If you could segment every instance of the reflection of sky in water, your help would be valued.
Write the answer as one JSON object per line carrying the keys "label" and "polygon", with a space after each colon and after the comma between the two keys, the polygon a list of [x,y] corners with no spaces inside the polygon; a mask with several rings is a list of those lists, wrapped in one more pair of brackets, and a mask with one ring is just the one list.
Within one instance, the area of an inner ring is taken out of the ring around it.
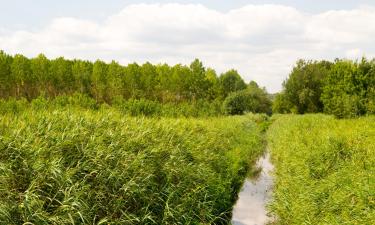
{"label": "reflection of sky in water", "polygon": [[246,180],[239,195],[239,199],[234,207],[233,213],[232,224],[235,225],[259,225],[266,224],[268,219],[267,214],[265,207],[267,202],[271,195],[270,191],[272,187],[273,181],[270,173],[273,167],[269,160],[269,154],[267,154],[258,161],[257,166],[262,168],[262,172],[256,180],[252,181],[250,180]]}

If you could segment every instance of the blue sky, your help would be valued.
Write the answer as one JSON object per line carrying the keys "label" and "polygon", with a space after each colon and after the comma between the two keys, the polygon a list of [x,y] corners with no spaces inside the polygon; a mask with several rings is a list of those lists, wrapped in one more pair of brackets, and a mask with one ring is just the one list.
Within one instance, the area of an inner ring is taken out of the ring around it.
{"label": "blue sky", "polygon": [[42,52],[49,57],[64,56],[68,58],[82,58],[92,60],[99,58],[108,61],[113,59],[124,64],[135,61],[141,63],[148,61],[155,63],[189,63],[195,58],[200,58],[206,66],[213,67],[219,73],[232,68],[237,69],[246,81],[254,80],[272,92],[280,91],[282,82],[287,76],[296,61],[301,58],[310,59],[359,58],[363,56],[375,57],[375,47],[372,42],[375,35],[375,2],[368,0],[317,0],[313,1],[281,0],[236,0],[232,1],[214,0],[169,1],[161,0],[156,1],[112,0],[68,0],[62,1],[40,0],[14,0],[1,2],[0,25],[0,48],[11,54],[21,53],[32,57]]}

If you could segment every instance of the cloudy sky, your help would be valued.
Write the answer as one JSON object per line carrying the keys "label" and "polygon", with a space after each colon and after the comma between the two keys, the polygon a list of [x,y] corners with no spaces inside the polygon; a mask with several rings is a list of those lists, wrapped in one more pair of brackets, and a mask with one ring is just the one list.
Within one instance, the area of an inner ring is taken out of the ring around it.
{"label": "cloudy sky", "polygon": [[98,58],[108,61],[113,59],[123,64],[134,62],[142,63],[148,61],[155,63],[166,62],[170,64],[181,63],[187,64],[195,58],[201,59],[206,66],[216,69],[219,73],[232,68],[237,69],[246,81],[254,80],[271,92],[280,91],[282,83],[298,58],[313,59],[358,58],[363,56],[375,57],[375,2],[371,0],[273,0],[266,1],[254,0],[233,0],[229,1],[213,0],[170,1],[98,0],[67,0],[61,1],[39,0],[14,0],[1,2],[0,25],[0,48],[10,54],[21,53],[30,57],[43,53],[51,58],[61,56],[94,60]]}

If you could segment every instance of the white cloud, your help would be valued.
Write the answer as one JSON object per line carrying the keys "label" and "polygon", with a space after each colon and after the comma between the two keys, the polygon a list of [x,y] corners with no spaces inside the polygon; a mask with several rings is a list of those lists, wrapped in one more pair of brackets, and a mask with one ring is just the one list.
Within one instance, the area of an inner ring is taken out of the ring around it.
{"label": "white cloud", "polygon": [[375,49],[371,41],[375,35],[375,8],[363,7],[351,10],[332,11],[316,14],[309,14],[288,6],[276,5],[250,5],[226,12],[220,12],[201,5],[189,4],[138,4],[128,6],[116,14],[99,23],[75,18],[56,18],[40,31],[25,31],[9,32],[0,29],[0,48],[10,53],[22,53],[28,56],[34,56],[41,52],[50,57],[65,56],[69,58],[81,58],[94,60],[100,58],[108,61],[114,59],[124,64],[135,61],[140,62],[150,61],[156,63],[160,62],[175,63],[189,63],[195,58],[200,58],[206,65],[214,68],[221,72],[231,68],[237,68],[246,81],[253,79],[272,92],[280,90],[282,81],[286,78],[296,60],[300,58],[317,59],[333,59],[337,57],[357,58],[363,55],[374,56]]}

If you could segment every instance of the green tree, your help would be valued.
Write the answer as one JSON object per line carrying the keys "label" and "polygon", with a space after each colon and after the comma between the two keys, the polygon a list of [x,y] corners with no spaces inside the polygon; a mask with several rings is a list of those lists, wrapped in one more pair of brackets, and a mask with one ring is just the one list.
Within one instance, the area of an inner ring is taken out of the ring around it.
{"label": "green tree", "polygon": [[348,117],[354,117],[366,114],[369,111],[371,111],[371,104],[373,104],[372,93],[374,81],[374,62],[369,62],[364,57],[360,63],[347,60],[336,60],[336,61],[325,81],[323,93],[321,98],[324,104],[324,112],[334,115],[339,118]]}
{"label": "green tree", "polygon": [[246,85],[245,83],[239,74],[236,70],[232,69],[233,70],[230,70],[221,75],[219,79],[220,80],[221,92],[223,98],[227,97],[230,93],[246,89]]}
{"label": "green tree", "polygon": [[97,102],[107,102],[109,101],[108,88],[107,65],[107,64],[100,60],[97,60],[93,65],[93,69],[91,78],[92,86],[92,93],[95,98]]}
{"label": "green tree", "polygon": [[15,95],[17,97],[33,97],[28,95],[31,93],[28,90],[28,82],[30,82],[32,74],[30,66],[30,60],[24,56],[19,54],[17,54],[16,56],[15,54],[11,67],[11,74],[13,78],[15,86],[16,86]]}
{"label": "green tree", "polygon": [[277,94],[276,95],[272,105],[272,112],[275,113],[291,113],[291,111],[293,107],[291,103],[286,99],[286,97],[285,93],[282,92]]}
{"label": "green tree", "polygon": [[51,84],[49,88],[50,95],[55,96],[62,94],[68,94],[74,92],[75,81],[73,76],[72,71],[71,61],[67,60],[62,57],[58,58],[50,61],[49,73]]}
{"label": "green tree", "polygon": [[72,63],[72,74],[76,82],[75,85],[75,91],[77,91],[83,94],[90,94],[91,77],[93,69],[93,65],[92,63],[88,61],[78,60],[74,60]]}
{"label": "green tree", "polygon": [[196,59],[190,64],[191,74],[189,82],[190,87],[190,91],[194,100],[205,97],[205,89],[207,86],[207,82],[205,78],[206,71],[205,68],[200,60]]}
{"label": "green tree", "polygon": [[48,94],[44,91],[47,90],[47,89],[49,81],[49,70],[50,62],[46,57],[45,55],[41,54],[40,54],[35,58],[31,59],[31,70],[33,74],[33,78],[35,78],[37,83],[39,95],[40,93]]}
{"label": "green tree", "polygon": [[320,98],[322,93],[323,82],[329,71],[331,67],[332,63],[325,61],[309,61],[299,60],[286,81],[284,81],[283,86],[284,89],[283,94],[286,95],[282,98],[286,101],[282,102],[290,104],[291,108],[289,111],[299,113],[301,114],[306,113],[315,113],[323,111],[323,104]]}
{"label": "green tree", "polygon": [[142,98],[143,97],[150,99],[154,99],[156,86],[157,76],[157,74],[155,66],[148,62],[144,64],[143,64],[140,69],[140,80],[139,78],[140,86],[140,90],[141,90],[143,94]]}
{"label": "green tree", "polygon": [[227,115],[228,114],[233,115],[238,114],[240,115],[246,112],[259,113],[264,113],[271,114],[272,110],[271,109],[271,101],[269,98],[269,96],[264,88],[259,88],[257,84],[254,82],[249,85],[247,89],[234,92],[230,93],[227,97],[223,103],[223,109]]}
{"label": "green tree", "polygon": [[113,97],[111,98],[118,96],[124,97],[123,95],[124,89],[122,80],[124,75],[124,70],[122,66],[117,62],[116,61],[112,61],[108,66],[107,74],[108,78],[108,87],[110,94]]}
{"label": "green tree", "polygon": [[255,81],[251,81],[248,86],[247,91],[249,98],[248,106],[247,110],[254,113],[264,113],[271,114],[272,112],[272,103],[268,94],[265,88],[260,88],[256,82]]}
{"label": "green tree", "polygon": [[205,78],[207,82],[206,93],[206,95],[209,100],[213,100],[218,98],[220,94],[220,84],[219,79],[215,70],[211,68],[208,68],[206,71]]}
{"label": "green tree", "polygon": [[12,86],[15,86],[14,83],[13,77],[11,75],[11,67],[13,59],[11,56],[2,51],[0,51],[0,97],[5,98],[10,97],[12,90]]}

